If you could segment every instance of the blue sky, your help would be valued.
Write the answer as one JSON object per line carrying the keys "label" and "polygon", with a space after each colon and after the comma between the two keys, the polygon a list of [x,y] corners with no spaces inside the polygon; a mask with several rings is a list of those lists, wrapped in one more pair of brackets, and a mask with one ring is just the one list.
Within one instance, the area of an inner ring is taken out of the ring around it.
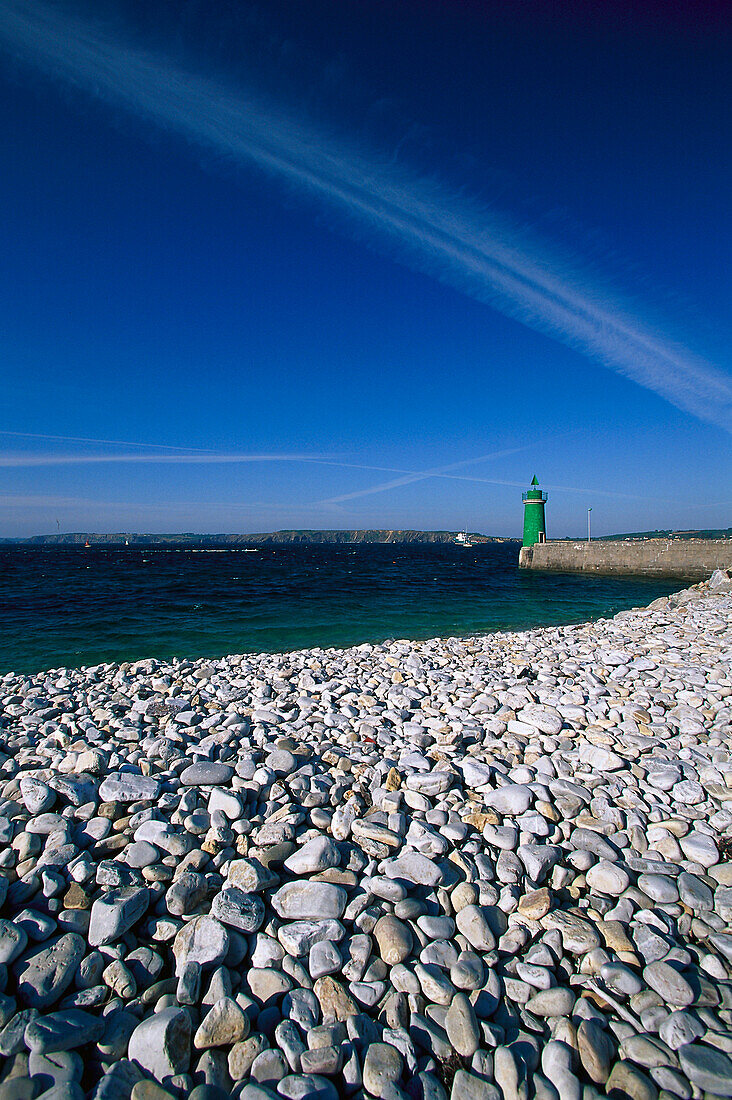
{"label": "blue sky", "polygon": [[549,536],[581,533],[591,505],[595,532],[732,525],[730,432],[732,428],[729,29],[713,6],[611,2],[574,9],[564,4],[313,0],[240,3],[0,0],[0,144],[2,407],[0,418],[0,536],[68,530],[251,531],[291,527],[471,529],[508,536],[521,532],[521,493],[535,472],[548,491]]}

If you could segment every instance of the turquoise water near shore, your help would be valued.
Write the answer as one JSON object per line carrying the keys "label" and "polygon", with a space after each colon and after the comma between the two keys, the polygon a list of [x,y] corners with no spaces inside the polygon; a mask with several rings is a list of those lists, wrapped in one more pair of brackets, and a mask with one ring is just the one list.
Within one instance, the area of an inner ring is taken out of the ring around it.
{"label": "turquoise water near shore", "polygon": [[575,622],[609,616],[622,609],[645,604],[680,587],[680,582],[627,578],[603,578],[518,571],[516,545],[488,544],[467,549],[454,545],[399,544],[347,546],[269,546],[256,550],[173,550],[157,548],[0,548],[0,671],[34,672],[52,668],[154,657],[212,658],[230,653],[341,646],[399,638],[418,639]]}

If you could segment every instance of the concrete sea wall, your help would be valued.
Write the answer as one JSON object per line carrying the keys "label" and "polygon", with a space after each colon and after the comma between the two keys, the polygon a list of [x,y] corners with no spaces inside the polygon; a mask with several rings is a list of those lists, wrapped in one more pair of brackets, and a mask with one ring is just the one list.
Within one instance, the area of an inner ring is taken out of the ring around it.
{"label": "concrete sea wall", "polygon": [[519,565],[522,568],[544,571],[580,573],[592,573],[602,575],[629,575],[705,579],[716,569],[732,568],[732,540],[670,539],[649,539],[633,541],[551,541],[520,549]]}

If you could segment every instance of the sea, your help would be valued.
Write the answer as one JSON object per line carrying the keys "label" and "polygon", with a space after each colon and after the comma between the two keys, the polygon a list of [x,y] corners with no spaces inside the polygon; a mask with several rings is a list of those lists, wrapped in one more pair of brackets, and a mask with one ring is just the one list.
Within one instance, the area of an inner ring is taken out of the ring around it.
{"label": "sea", "polygon": [[174,549],[150,547],[0,547],[0,672],[33,673],[53,668],[86,666],[148,658],[213,658],[232,653],[344,647],[393,639],[422,639],[572,623],[606,617],[679,589],[680,582],[629,578],[608,578],[528,572],[517,569],[517,544],[486,544],[465,548],[452,544],[269,545],[256,549]]}

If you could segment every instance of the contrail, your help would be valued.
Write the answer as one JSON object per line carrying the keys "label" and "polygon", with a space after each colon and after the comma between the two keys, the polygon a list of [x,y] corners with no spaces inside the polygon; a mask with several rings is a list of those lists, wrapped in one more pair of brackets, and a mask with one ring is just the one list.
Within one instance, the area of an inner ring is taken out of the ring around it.
{"label": "contrail", "polygon": [[485,461],[514,454],[533,448],[536,444],[532,444],[506,449],[422,471],[412,472],[405,472],[403,476],[366,488],[315,502],[318,505],[334,505],[358,498],[379,493],[431,478],[448,476],[456,470]]}
{"label": "contrail", "polygon": [[293,454],[228,454],[206,453],[184,454],[82,454],[56,455],[51,454],[31,455],[20,454],[14,455],[0,455],[0,467],[11,468],[44,467],[79,465],[130,463],[137,464],[234,464],[284,462],[318,463],[322,461],[315,457]]}
{"label": "contrail", "polygon": [[[292,454],[235,454],[213,453],[178,454],[69,454],[63,455],[41,454],[0,454],[0,467],[13,469],[105,464],[147,464],[220,465],[263,463],[297,463],[402,475],[386,483],[325,500],[312,502],[304,506],[310,508],[331,505],[429,478],[436,478],[482,484],[524,488],[524,482],[457,474],[450,471],[495,457],[531,448],[521,447],[458,462],[447,466],[418,471],[383,466],[349,462],[315,456]],[[586,493],[631,499],[647,499],[632,494],[586,487],[547,485],[547,489],[552,491]]]}
{"label": "contrail", "polygon": [[256,93],[232,90],[175,67],[172,63],[114,40],[90,24],[69,18],[42,3],[5,0],[0,25],[0,42],[18,58],[93,95],[243,164],[256,166],[296,190],[318,198],[353,224],[365,227],[410,267],[431,275],[533,329],[550,336],[646,388],[697,417],[732,432],[732,379],[724,372],[643,323],[587,275],[557,260],[550,250],[504,219],[429,181],[331,139],[301,117],[294,117]]}
{"label": "contrail", "polygon": [[6,436],[16,438],[39,439],[60,442],[75,442],[99,444],[188,452],[203,454],[212,453],[210,449],[203,450],[198,448],[185,447],[165,444],[133,441],[112,440],[101,438],[81,437],[41,433],[25,432],[4,429],[0,429],[0,436]]}

